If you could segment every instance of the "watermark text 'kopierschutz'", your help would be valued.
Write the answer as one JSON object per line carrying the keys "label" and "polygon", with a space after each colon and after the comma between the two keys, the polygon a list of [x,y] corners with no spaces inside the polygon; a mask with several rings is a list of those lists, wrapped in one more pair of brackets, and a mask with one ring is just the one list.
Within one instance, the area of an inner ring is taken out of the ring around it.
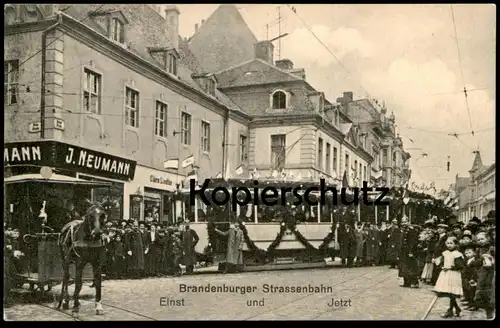
{"label": "watermark text 'kopierschutz'", "polygon": [[[200,189],[196,189],[197,185],[195,179],[190,179],[190,205],[194,206],[197,194],[202,202],[208,206],[212,203],[221,206],[231,202],[232,210],[236,211],[237,205],[244,206],[248,204],[257,205],[263,204],[267,206],[274,206],[279,204],[287,204],[288,198],[287,194],[291,193],[295,197],[295,201],[289,203],[295,206],[301,205],[305,202],[306,204],[311,206],[332,204],[331,205],[339,206],[339,196],[337,188],[333,187],[327,187],[324,179],[320,179],[320,186],[312,186],[305,189],[300,186],[293,188],[290,187],[260,186],[258,181],[253,182],[254,187],[252,192],[248,187],[234,187],[229,190],[226,187],[220,186],[212,188],[208,198],[206,193],[211,179],[206,179]],[[360,204],[360,190],[362,193],[362,204],[370,206],[384,206],[389,205],[389,201],[383,201],[384,197],[388,194],[389,188],[384,187],[370,188],[365,180],[362,188],[350,188],[354,194],[348,198],[348,194],[346,188],[341,188],[340,195],[340,204],[347,206]],[[376,191],[381,194],[373,201],[368,199],[368,193]],[[319,199],[310,199],[311,193],[315,194],[319,192]],[[332,195],[331,202],[327,200],[326,195],[329,191]]]}

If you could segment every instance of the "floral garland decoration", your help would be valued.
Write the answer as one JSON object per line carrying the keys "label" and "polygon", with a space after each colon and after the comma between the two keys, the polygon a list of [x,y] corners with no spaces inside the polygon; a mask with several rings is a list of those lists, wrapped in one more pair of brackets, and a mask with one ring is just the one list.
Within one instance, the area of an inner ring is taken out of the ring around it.
{"label": "floral garland decoration", "polygon": [[334,239],[335,235],[334,231],[335,227],[333,226],[332,225],[331,230],[328,234],[323,240],[321,244],[318,248],[319,250],[323,250],[327,249],[329,245]]}
{"label": "floral garland decoration", "polygon": [[296,218],[292,217],[290,218],[286,218],[281,221],[280,226],[280,230],[272,244],[269,246],[267,252],[268,256],[272,256],[275,249],[279,246],[286,231],[288,229],[294,234],[301,244],[305,246],[307,250],[317,250],[296,228],[297,222]]}
{"label": "floral garland decoration", "polygon": [[248,231],[244,223],[245,222],[239,222],[239,226],[240,230],[242,230],[245,242],[250,252],[258,258],[256,259],[262,260],[260,261],[265,261],[267,255],[265,250],[263,250],[256,246],[252,239],[248,236]]}

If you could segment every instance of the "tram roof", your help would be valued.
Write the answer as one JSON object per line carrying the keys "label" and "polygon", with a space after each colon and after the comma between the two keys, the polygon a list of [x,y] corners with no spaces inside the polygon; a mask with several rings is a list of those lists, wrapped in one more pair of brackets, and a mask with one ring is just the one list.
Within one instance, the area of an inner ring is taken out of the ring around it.
{"label": "tram roof", "polygon": [[41,174],[23,174],[21,175],[17,175],[6,178],[4,178],[4,184],[10,184],[33,183],[45,183],[66,184],[83,185],[96,187],[107,186],[112,185],[108,182],[94,181],[90,181],[67,176],[62,175],[54,174],[48,179],[44,178]]}

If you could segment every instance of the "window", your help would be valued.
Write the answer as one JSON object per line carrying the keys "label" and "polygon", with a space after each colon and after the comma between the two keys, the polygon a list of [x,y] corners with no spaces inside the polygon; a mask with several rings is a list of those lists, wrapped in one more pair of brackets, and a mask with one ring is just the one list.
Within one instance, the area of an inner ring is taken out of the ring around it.
{"label": "window", "polygon": [[202,133],[201,138],[201,142],[202,150],[205,152],[210,152],[210,124],[206,122],[202,121],[201,123]]}
{"label": "window", "polygon": [[124,26],[122,22],[117,18],[113,18],[112,21],[112,25],[111,36],[112,40],[117,42],[120,43],[124,43]]}
{"label": "window", "polygon": [[240,160],[241,162],[245,162],[247,159],[247,137],[243,135],[240,135]]}
{"label": "window", "polygon": [[273,93],[272,98],[272,108],[275,109],[286,109],[287,107],[287,101],[285,92],[281,91],[277,91]]}
{"label": "window", "polygon": [[357,178],[358,176],[358,171],[357,166],[358,168],[358,163],[356,159],[354,162],[354,177]]}
{"label": "window", "polygon": [[280,135],[271,135],[271,163],[274,169],[279,171],[283,169],[285,165],[286,143],[286,134]]}
{"label": "window", "polygon": [[395,165],[397,161],[397,154],[395,151],[393,154],[393,161]]}
{"label": "window", "polygon": [[207,90],[205,91],[211,95],[215,95],[215,81],[212,79],[208,79],[207,82]]}
{"label": "window", "polygon": [[127,87],[126,90],[126,102],[125,106],[126,116],[126,124],[135,127],[139,127],[139,92]]}
{"label": "window", "polygon": [[168,105],[162,102],[158,101],[156,102],[155,123],[155,135],[161,137],[166,137],[167,133],[166,132],[166,125],[167,119]]}
{"label": "window", "polygon": [[83,89],[84,103],[84,111],[97,114],[101,114],[100,100],[101,90],[101,76],[98,74],[88,69],[84,69],[84,85]]}
{"label": "window", "polygon": [[333,168],[336,172],[338,167],[337,148],[336,147],[333,147]]}
{"label": "window", "polygon": [[177,58],[174,54],[170,53],[168,53],[167,56],[167,71],[172,74],[175,75],[177,75]]}
{"label": "window", "polygon": [[18,104],[19,98],[18,100],[19,81],[19,60],[13,60],[9,61],[4,61],[4,102],[8,105]]}
{"label": "window", "polygon": [[186,145],[190,145],[191,137],[191,115],[187,113],[183,112],[182,111],[181,118],[181,143]]}
{"label": "window", "polygon": [[383,164],[384,166],[388,166],[389,162],[388,164],[388,151],[387,149],[383,149]]}
{"label": "window", "polygon": [[329,143],[326,143],[326,156],[325,160],[326,164],[326,171],[327,173],[331,173],[331,147]]}
{"label": "window", "polygon": [[348,177],[349,177],[350,171],[350,165],[349,156],[347,153],[345,156],[345,171]]}
{"label": "window", "polygon": [[318,140],[318,150],[317,167],[320,170],[324,169],[323,168],[323,140],[324,139],[320,138]]}
{"label": "window", "polygon": [[367,168],[365,165],[363,168],[363,181],[368,181],[367,176]]}
{"label": "window", "polygon": [[363,173],[362,169],[363,165],[362,167],[362,163],[359,163],[359,170],[357,174],[358,175],[358,179],[362,180],[363,176],[362,175],[362,171]]}

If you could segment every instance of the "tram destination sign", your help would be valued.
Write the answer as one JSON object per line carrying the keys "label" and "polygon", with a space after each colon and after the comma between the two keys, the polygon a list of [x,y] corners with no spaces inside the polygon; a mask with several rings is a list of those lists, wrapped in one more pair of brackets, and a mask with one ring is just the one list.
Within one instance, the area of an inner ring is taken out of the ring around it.
{"label": "tram destination sign", "polygon": [[136,162],[123,158],[97,151],[76,146],[56,141],[33,141],[35,142],[13,143],[5,144],[4,153],[4,163],[10,165],[30,165],[51,166],[55,168],[65,169],[72,172],[85,173],[97,176],[126,181],[132,180],[135,174]]}

